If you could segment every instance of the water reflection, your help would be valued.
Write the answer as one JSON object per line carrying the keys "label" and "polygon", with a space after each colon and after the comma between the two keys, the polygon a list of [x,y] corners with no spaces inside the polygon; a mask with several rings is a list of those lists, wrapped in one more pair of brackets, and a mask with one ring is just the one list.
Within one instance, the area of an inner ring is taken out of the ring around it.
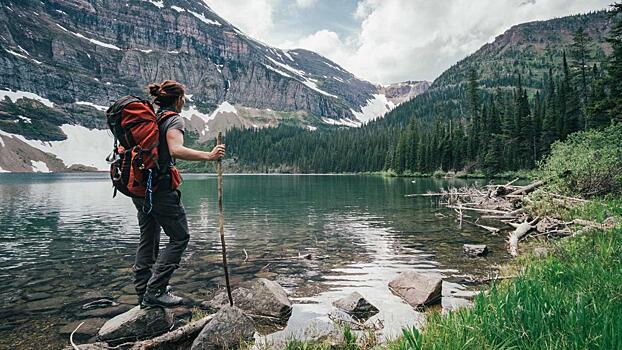
{"label": "water reflection", "polygon": [[[448,275],[485,272],[491,264],[505,258],[503,238],[491,236],[472,227],[462,227],[449,215],[443,220],[435,216],[435,211],[446,212],[428,198],[403,198],[406,193],[433,191],[449,184],[446,180],[432,179],[405,179],[358,176],[226,176],[224,183],[225,229],[234,287],[259,277],[275,279],[286,288],[296,304],[287,331],[314,318],[324,319],[331,302],[356,290],[381,310],[380,315],[388,330],[398,330],[400,325],[412,325],[420,316],[388,291],[387,284],[398,272],[414,269],[440,271]],[[51,175],[1,174],[0,181],[0,315],[8,322],[0,331],[4,335],[27,326],[29,321],[46,314],[53,314],[55,326],[74,318],[76,308],[71,302],[92,291],[116,297],[132,293],[130,270],[138,238],[135,209],[128,198],[122,196],[112,199],[110,185],[105,174]],[[191,242],[180,269],[171,281],[185,296],[203,300],[225,283],[220,264],[220,245],[217,228],[216,179],[210,175],[187,176],[182,191],[191,231]],[[486,243],[493,253],[486,259],[468,259],[461,254],[463,243]],[[64,344],[64,339],[56,337],[49,344]]]}

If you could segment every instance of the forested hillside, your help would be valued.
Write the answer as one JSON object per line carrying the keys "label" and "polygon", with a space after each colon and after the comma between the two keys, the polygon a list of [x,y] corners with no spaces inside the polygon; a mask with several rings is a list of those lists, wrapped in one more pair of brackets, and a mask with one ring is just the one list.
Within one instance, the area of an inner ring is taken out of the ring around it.
{"label": "forested hillside", "polygon": [[530,169],[547,153],[552,142],[562,139],[574,131],[607,125],[618,116],[615,100],[621,98],[619,81],[622,45],[620,41],[620,5],[615,5],[610,12],[599,12],[515,26],[441,75],[427,92],[393,110],[385,118],[357,129],[340,129],[312,131],[291,127],[256,130],[231,130],[225,138],[236,164],[231,166],[235,171],[346,172],[393,170],[397,173],[428,173],[438,170],[482,170],[490,174],[508,170]]}

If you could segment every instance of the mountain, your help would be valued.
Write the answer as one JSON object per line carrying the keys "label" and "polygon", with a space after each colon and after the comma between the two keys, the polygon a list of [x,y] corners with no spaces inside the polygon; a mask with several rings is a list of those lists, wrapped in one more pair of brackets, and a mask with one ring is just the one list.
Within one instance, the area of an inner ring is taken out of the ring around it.
{"label": "mountain", "polygon": [[259,128],[284,124],[312,129],[339,126],[359,126],[389,111],[396,104],[387,100],[378,87],[360,79],[326,58],[308,50],[283,50],[268,46],[248,36],[219,16],[200,0],[68,0],[26,1],[0,0],[0,74],[0,169],[7,171],[49,171],[106,169],[105,154],[113,142],[105,128],[103,113],[114,99],[127,94],[144,95],[146,83],[174,79],[186,84],[190,100],[182,115],[193,140],[202,142],[212,138],[217,130],[226,130],[232,127]]}
{"label": "mountain", "polygon": [[574,64],[572,43],[574,34],[579,28],[584,28],[591,58],[586,64],[591,69],[592,65],[601,65],[610,49],[605,39],[611,25],[609,15],[605,10],[591,13],[576,15],[542,21],[536,21],[515,25],[473,53],[443,72],[424,93],[392,110],[382,122],[392,125],[405,125],[412,117],[429,120],[434,118],[451,119],[467,117],[467,86],[470,71],[475,72],[477,82],[483,90],[483,95],[488,96],[497,89],[507,91],[514,89],[520,84],[525,87],[530,95],[544,89],[550,69],[554,70],[554,75],[561,75],[561,71],[556,68],[561,66],[564,53],[568,55],[568,62]]}
{"label": "mountain", "polygon": [[[546,154],[551,143],[591,124],[590,116],[586,114],[586,98],[580,98],[581,64],[575,57],[573,44],[575,35],[580,28],[584,28],[587,59],[585,63],[588,97],[604,93],[598,83],[606,67],[605,56],[612,50],[605,41],[611,27],[611,13],[602,11],[517,25],[445,71],[425,92],[396,107],[383,118],[356,129],[328,130],[311,133],[284,126],[255,132],[235,130],[231,138],[227,138],[228,150],[237,160],[236,167],[242,171],[277,171],[283,169],[294,172],[322,173],[327,172],[362,172],[392,170],[398,173],[431,173],[437,170],[479,170],[485,167],[498,171],[528,168]],[[564,52],[568,58],[564,66]]]}

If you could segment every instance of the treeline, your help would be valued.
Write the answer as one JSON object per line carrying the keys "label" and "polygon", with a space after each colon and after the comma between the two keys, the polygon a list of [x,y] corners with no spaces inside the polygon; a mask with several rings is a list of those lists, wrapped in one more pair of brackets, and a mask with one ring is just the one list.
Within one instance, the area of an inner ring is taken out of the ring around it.
{"label": "treeline", "polygon": [[476,66],[471,68],[467,84],[451,86],[424,94],[397,109],[385,118],[356,129],[327,129],[314,131],[288,126],[256,130],[231,129],[226,136],[228,152],[237,162],[237,171],[269,172],[286,171],[307,173],[358,172],[390,170],[400,174],[455,170],[482,171],[490,175],[509,170],[530,169],[548,153],[553,142],[564,139],[575,131],[607,126],[614,120],[622,120],[622,4],[614,4],[610,13],[613,24],[607,39],[611,51],[604,61],[595,56],[591,40],[582,27],[574,33],[572,44],[563,54],[562,64],[550,68],[540,79],[539,86],[533,87],[533,77],[529,77],[530,88],[523,87],[523,77],[519,74],[510,79],[516,87],[508,89],[501,81],[496,84],[497,88],[481,87],[482,78],[477,76]]}

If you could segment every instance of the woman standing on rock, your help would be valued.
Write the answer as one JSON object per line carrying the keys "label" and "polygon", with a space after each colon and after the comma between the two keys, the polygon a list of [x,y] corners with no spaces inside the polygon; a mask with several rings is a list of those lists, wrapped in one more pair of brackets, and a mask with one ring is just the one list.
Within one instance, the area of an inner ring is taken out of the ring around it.
{"label": "woman standing on rock", "polygon": [[[158,106],[157,117],[167,113],[167,118],[159,124],[158,168],[166,171],[158,174],[156,189],[153,194],[152,203],[147,204],[152,208],[145,213],[146,198],[133,198],[133,202],[138,211],[138,220],[140,227],[140,239],[133,268],[135,287],[141,307],[158,306],[174,306],[182,303],[182,298],[171,293],[168,284],[173,273],[178,267],[189,240],[189,233],[186,215],[181,199],[181,192],[171,186],[171,174],[167,170],[175,164],[175,158],[191,161],[215,161],[225,155],[225,145],[218,145],[210,153],[191,149],[184,146],[184,120],[179,114],[182,110],[184,103],[185,87],[176,81],[168,80],[158,84],[149,84],[149,94],[154,97],[153,103]],[[161,228],[169,238],[169,242],[161,253],[158,252]]]}

